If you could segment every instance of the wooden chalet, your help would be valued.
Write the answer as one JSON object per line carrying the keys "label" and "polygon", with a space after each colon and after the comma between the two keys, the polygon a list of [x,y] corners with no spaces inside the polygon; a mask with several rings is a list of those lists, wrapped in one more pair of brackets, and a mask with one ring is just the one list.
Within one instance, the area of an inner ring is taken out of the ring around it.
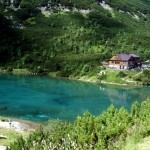
{"label": "wooden chalet", "polygon": [[141,61],[140,57],[134,54],[118,54],[114,56],[109,60],[109,64],[108,66],[109,68],[120,69],[129,69],[141,67]]}

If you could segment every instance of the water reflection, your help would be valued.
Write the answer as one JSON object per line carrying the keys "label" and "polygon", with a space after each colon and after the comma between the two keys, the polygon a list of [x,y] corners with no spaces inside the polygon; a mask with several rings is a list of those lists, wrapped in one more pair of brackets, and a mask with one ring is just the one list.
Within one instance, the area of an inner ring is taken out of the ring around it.
{"label": "water reflection", "polygon": [[113,104],[117,107],[119,107],[123,106],[127,108],[128,109],[130,109],[131,105],[136,101],[142,102],[142,101],[147,99],[150,95],[149,93],[150,87],[120,87],[122,86],[117,87],[113,86],[109,86],[108,88],[102,88],[101,86],[100,90],[102,90],[107,93],[108,97],[108,98],[111,102]]}

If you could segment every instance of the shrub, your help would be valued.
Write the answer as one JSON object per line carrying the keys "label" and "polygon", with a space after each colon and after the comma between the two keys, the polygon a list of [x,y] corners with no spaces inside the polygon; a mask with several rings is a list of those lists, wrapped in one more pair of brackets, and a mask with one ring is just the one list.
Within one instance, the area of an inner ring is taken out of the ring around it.
{"label": "shrub", "polygon": [[119,71],[119,74],[118,72],[117,77],[123,78],[127,76],[126,75],[123,71]]}
{"label": "shrub", "polygon": [[140,138],[148,136],[150,133],[150,116],[149,112],[150,106],[150,99],[140,104],[136,101],[132,107],[130,114],[125,108],[116,109],[112,104],[108,109],[108,110],[104,112],[99,116],[95,116],[86,111],[82,116],[78,116],[74,123],[71,124],[59,121],[53,121],[48,125],[46,129],[40,128],[29,136],[27,139],[23,139],[21,136],[18,140],[11,144],[9,149],[14,150],[18,149],[22,149],[26,150],[31,149],[35,150],[42,149],[63,149],[61,150],[70,149],[74,150],[79,149],[92,150],[115,149],[121,149],[121,145],[118,145],[124,143],[129,136],[131,136],[139,140]]}

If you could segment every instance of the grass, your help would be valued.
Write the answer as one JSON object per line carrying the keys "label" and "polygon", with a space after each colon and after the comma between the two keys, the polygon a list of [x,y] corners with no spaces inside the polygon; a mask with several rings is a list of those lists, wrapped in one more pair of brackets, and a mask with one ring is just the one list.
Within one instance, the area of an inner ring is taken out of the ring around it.
{"label": "grass", "polygon": [[13,74],[31,74],[31,72],[27,69],[13,69]]}
{"label": "grass", "polygon": [[103,70],[107,73],[104,75],[104,77],[99,76],[100,80],[105,81],[103,82],[108,82],[121,84],[134,85],[141,85],[143,84],[139,81],[135,81],[136,74],[137,75],[142,71],[140,70],[122,70],[124,71],[109,69],[105,69],[107,70]]}
{"label": "grass", "polygon": [[35,17],[31,17],[33,18],[29,18],[25,21],[28,23],[32,25],[35,25],[36,24]]}
{"label": "grass", "polygon": [[108,69],[106,71],[106,79],[105,77],[104,81],[109,82],[119,83],[120,84],[124,84],[125,82],[121,80],[121,78],[117,76],[120,71],[116,70]]}
{"label": "grass", "polygon": [[135,135],[135,136],[130,137],[126,140],[125,144],[122,148],[122,150],[149,150],[150,148],[150,136],[145,138],[143,138],[139,135]]}
{"label": "grass", "polygon": [[0,139],[0,145],[6,146],[10,145],[10,143],[14,141],[20,136],[27,137],[29,134],[29,132],[19,132],[12,130],[4,128],[0,128],[0,134],[7,137],[7,139]]}
{"label": "grass", "polygon": [[137,150],[149,150],[150,148],[150,136],[141,140],[139,141],[141,142],[137,143]]}

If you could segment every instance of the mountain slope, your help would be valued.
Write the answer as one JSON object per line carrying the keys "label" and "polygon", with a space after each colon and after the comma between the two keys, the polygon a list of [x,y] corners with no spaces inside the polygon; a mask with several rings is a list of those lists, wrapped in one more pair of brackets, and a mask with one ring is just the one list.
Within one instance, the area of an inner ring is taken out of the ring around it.
{"label": "mountain slope", "polygon": [[[113,1],[107,0],[105,2],[93,0],[70,0],[72,1],[62,0],[56,1],[54,0],[47,2],[47,0],[40,0],[36,1],[23,0],[14,2],[18,3],[15,7],[21,7],[21,9],[17,9],[13,7],[7,7],[7,11],[1,11],[1,14],[13,25],[9,25],[8,31],[13,31],[16,37],[10,41],[13,41],[13,46],[8,47],[8,41],[6,40],[5,43],[0,42],[1,49],[4,49],[3,53],[0,52],[1,55],[7,54],[7,58],[12,58],[7,60],[1,60],[1,63],[6,64],[5,62],[11,63],[11,67],[16,66],[14,67],[22,68],[26,67],[36,71],[39,66],[45,70],[56,71],[62,71],[62,76],[68,76],[75,70],[87,64],[90,66],[93,65],[98,65],[100,61],[109,59],[114,53],[128,53],[132,52],[141,56],[143,60],[149,59],[150,55],[150,16],[149,12],[150,9],[149,0],[133,0],[129,1],[125,0],[121,1],[111,0]],[[102,3],[109,6],[111,9],[101,6]],[[6,35],[5,39],[9,40],[10,35]],[[11,53],[6,53],[11,50]]]}
{"label": "mountain slope", "polygon": [[149,13],[150,11],[150,6],[149,8],[150,4],[150,1],[148,0],[129,0],[131,1],[125,0],[105,0],[105,2],[109,4],[114,8],[123,10],[131,12],[132,11],[140,11],[144,13]]}

